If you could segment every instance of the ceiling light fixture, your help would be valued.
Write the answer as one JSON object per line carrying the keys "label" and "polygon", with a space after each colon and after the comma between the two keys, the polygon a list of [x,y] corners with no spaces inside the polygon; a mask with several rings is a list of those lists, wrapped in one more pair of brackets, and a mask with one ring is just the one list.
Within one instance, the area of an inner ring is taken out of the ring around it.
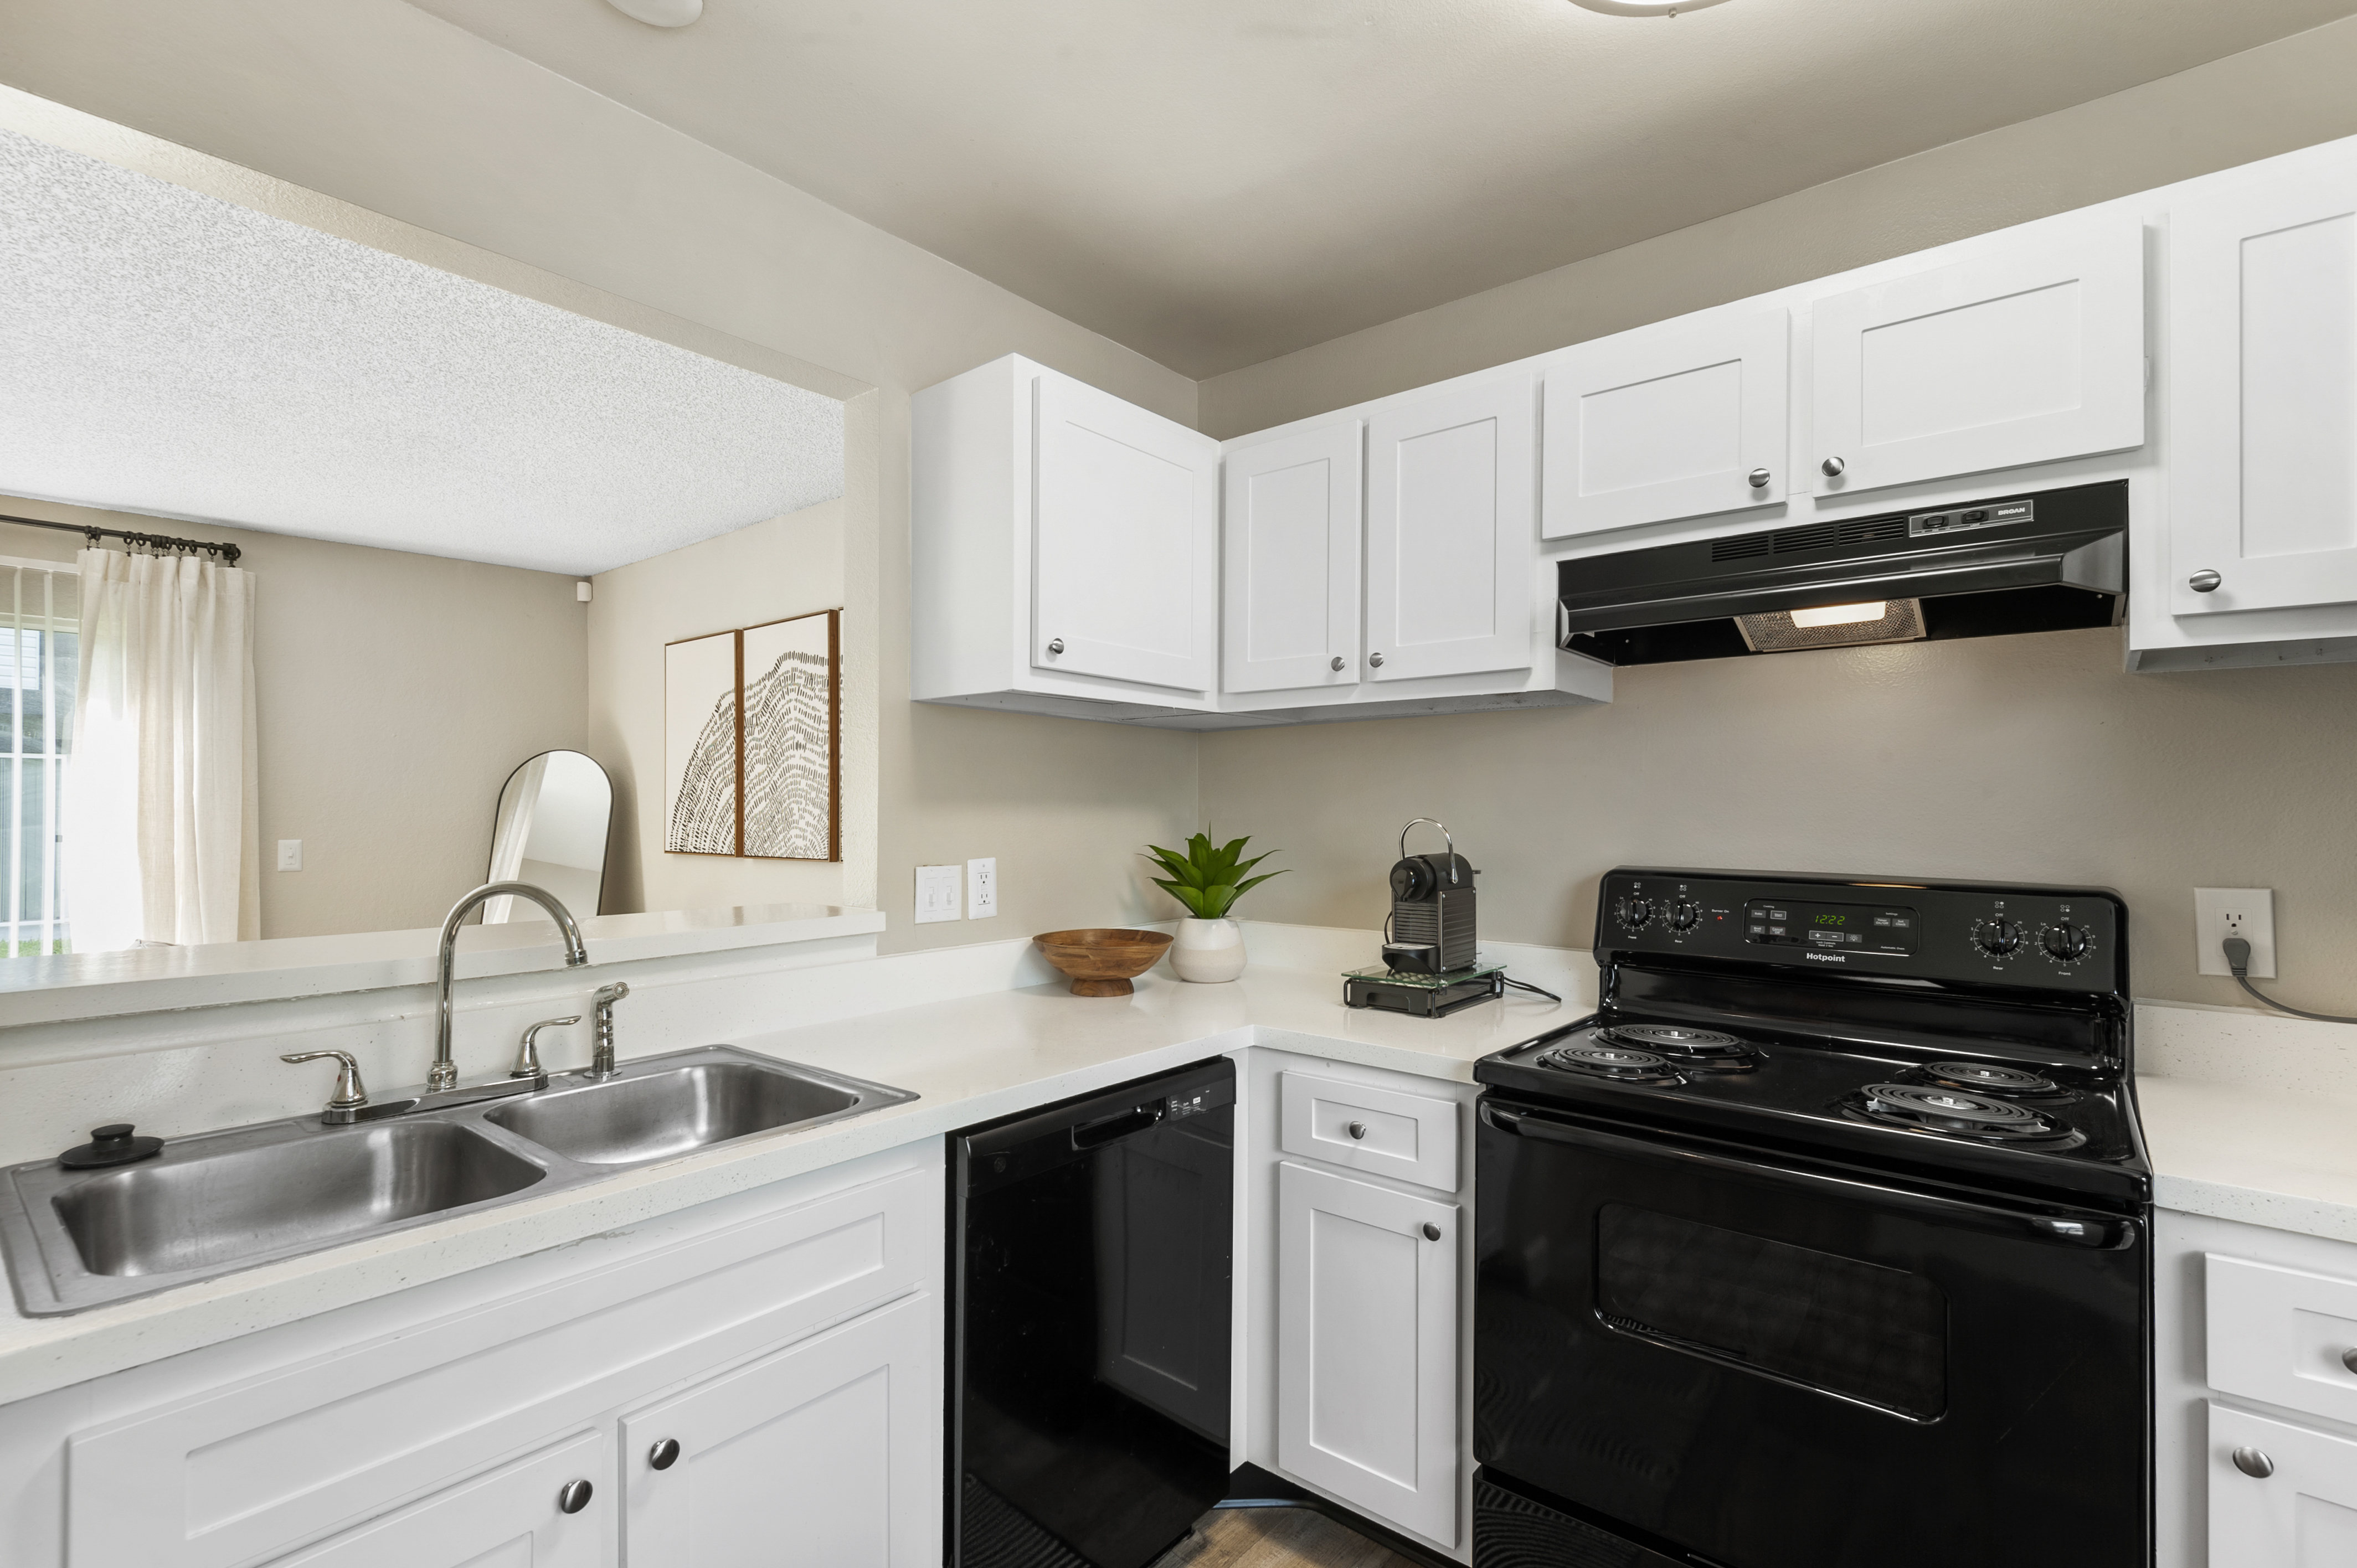
{"label": "ceiling light fixture", "polygon": [[1682,12],[1722,4],[1725,0],[1572,0],[1573,4],[1598,13],[1625,16],[1674,16]]}
{"label": "ceiling light fixture", "polygon": [[703,11],[703,0],[608,0],[615,9],[638,21],[654,27],[671,28],[687,26],[699,19]]}

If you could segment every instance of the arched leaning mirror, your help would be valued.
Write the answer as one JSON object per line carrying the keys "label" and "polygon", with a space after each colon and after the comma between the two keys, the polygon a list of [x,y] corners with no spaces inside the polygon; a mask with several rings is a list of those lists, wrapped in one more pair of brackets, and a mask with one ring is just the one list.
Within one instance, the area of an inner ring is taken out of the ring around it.
{"label": "arched leaning mirror", "polygon": [[[579,752],[560,750],[541,753],[519,766],[508,779],[498,803],[486,881],[522,881],[548,889],[579,919],[599,912],[613,794],[609,777],[597,761]],[[483,907],[484,924],[546,918],[532,902],[501,897],[490,900]]]}

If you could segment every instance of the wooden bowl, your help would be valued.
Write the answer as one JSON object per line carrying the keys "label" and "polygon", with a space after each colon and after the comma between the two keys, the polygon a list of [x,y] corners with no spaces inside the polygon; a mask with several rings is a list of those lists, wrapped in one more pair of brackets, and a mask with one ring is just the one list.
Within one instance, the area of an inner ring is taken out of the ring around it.
{"label": "wooden bowl", "polygon": [[1174,939],[1169,934],[1134,929],[1094,928],[1061,930],[1038,935],[1034,939],[1052,964],[1072,979],[1071,993],[1084,996],[1120,996],[1133,993],[1132,978],[1146,971],[1162,957]]}

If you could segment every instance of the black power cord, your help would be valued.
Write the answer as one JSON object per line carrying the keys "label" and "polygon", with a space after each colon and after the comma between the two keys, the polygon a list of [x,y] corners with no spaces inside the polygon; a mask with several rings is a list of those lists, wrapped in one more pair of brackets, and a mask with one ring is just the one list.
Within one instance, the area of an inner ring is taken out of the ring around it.
{"label": "black power cord", "polygon": [[1523,991],[1532,993],[1560,1004],[1563,999],[1555,993],[1535,985],[1501,974],[1504,984]]}
{"label": "black power cord", "polygon": [[2244,991],[2264,1004],[2287,1014],[2311,1020],[2357,1025],[2357,1017],[2319,1014],[2293,1007],[2269,997],[2253,985],[2247,976],[2250,955],[2250,944],[2246,940],[2237,937],[2229,937],[2222,941],[2222,950],[2233,975]]}

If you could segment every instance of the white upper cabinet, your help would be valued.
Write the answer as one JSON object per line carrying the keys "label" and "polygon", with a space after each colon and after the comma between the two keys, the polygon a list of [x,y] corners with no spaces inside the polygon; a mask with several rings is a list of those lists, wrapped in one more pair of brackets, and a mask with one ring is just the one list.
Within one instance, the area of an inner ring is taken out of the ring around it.
{"label": "white upper cabinet", "polygon": [[1366,673],[1377,682],[1527,669],[1531,666],[1536,537],[1533,377],[1525,370],[1393,403],[1374,412],[1368,430]]}
{"label": "white upper cabinet", "polygon": [[1353,685],[1360,680],[1361,534],[1361,421],[1351,419],[1228,452],[1224,465],[1223,691],[1243,693]]}
{"label": "white upper cabinet", "polygon": [[2168,476],[2169,609],[2178,616],[2357,603],[2357,154],[2298,177],[2248,187],[2217,186],[2172,208],[2170,242],[2170,447]]}
{"label": "white upper cabinet", "polygon": [[1549,363],[1544,383],[1544,535],[1553,539],[1782,501],[1790,451],[1789,311],[1779,307],[1738,315],[1713,313],[1705,318],[1675,320],[1579,345]]}
{"label": "white upper cabinet", "polygon": [[2142,225],[2135,214],[2107,213],[2082,223],[2056,225],[1972,258],[1817,299],[1813,307],[1814,410],[1812,482],[1821,497],[2132,448],[2143,445],[2145,359]]}
{"label": "white upper cabinet", "polygon": [[1219,446],[1211,438],[1068,378],[1045,373],[1036,378],[1036,596],[1032,632],[1034,667],[1161,687],[1208,691],[1213,683],[1218,508]]}

